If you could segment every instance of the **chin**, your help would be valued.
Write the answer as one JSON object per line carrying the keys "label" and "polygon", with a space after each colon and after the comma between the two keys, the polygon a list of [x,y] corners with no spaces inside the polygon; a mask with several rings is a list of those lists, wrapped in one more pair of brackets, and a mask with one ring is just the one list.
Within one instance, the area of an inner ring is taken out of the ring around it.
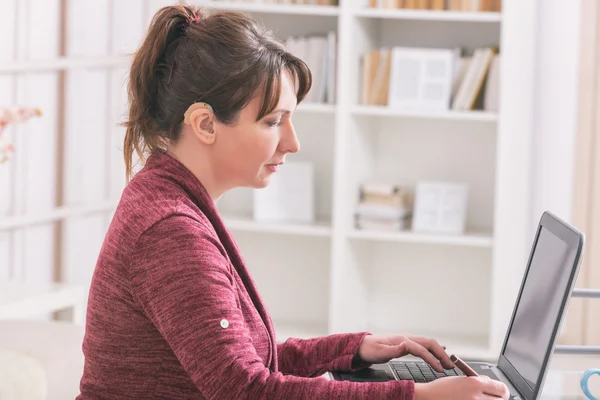
{"label": "chin", "polygon": [[265,188],[266,187],[271,183],[271,179],[269,175],[268,177],[262,177],[256,180],[252,186],[257,189]]}
{"label": "chin", "polygon": [[270,181],[271,180],[265,180],[258,182],[254,185],[253,186],[254,188],[259,189],[265,188],[269,185]]}

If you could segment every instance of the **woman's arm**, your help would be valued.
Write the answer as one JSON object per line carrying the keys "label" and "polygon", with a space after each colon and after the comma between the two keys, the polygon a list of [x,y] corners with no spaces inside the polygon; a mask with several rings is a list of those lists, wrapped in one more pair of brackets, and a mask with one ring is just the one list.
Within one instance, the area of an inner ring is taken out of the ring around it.
{"label": "woman's arm", "polygon": [[279,370],[285,374],[308,377],[319,376],[328,371],[354,371],[371,366],[367,363],[361,363],[357,353],[362,340],[368,333],[363,332],[348,334],[338,334],[310,339],[289,338],[283,343],[278,344]]}
{"label": "woman's arm", "polygon": [[[157,223],[139,238],[128,274],[132,287],[133,296],[163,336],[192,380],[206,399],[271,399],[275,400],[362,399],[414,399],[414,383],[396,381],[377,383],[342,382],[316,378],[297,377],[270,372],[256,352],[240,310],[237,306],[233,281],[228,262],[218,250],[218,246],[200,223],[183,216],[173,216]],[[227,326],[220,324],[224,318],[229,322]]]}

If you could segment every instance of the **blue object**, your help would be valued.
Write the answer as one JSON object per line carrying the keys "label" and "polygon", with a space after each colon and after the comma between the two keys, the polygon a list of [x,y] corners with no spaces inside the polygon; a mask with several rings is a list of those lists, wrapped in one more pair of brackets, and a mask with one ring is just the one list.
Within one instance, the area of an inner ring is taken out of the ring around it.
{"label": "blue object", "polygon": [[590,369],[586,371],[585,371],[580,383],[581,385],[582,390],[585,396],[590,400],[599,400],[591,394],[588,387],[588,382],[591,376],[596,374],[600,376],[600,369]]}

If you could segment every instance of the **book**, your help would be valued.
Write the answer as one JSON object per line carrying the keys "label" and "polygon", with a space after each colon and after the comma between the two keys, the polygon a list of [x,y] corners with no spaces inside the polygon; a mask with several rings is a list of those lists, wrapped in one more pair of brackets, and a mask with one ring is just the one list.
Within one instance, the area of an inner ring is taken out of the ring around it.
{"label": "book", "polygon": [[471,110],[475,108],[476,100],[482,95],[484,87],[484,83],[495,54],[496,50],[492,48],[480,48],[476,49],[463,78],[452,105],[452,110]]}
{"label": "book", "polygon": [[364,183],[359,187],[359,200],[354,215],[356,229],[362,229],[392,231],[408,229],[412,215],[412,209],[413,205],[412,196],[408,190],[398,185],[376,182]]}
{"label": "book", "polygon": [[365,6],[372,8],[403,9],[433,10],[438,11],[453,11],[476,12],[502,12],[502,0],[366,0]]}
{"label": "book", "polygon": [[334,104],[336,98],[335,94],[337,82],[337,34],[332,31],[324,35],[298,36],[292,36],[287,38],[284,43],[287,50],[291,53],[305,62],[311,70],[313,81],[311,89],[307,95],[305,100],[306,102]]}

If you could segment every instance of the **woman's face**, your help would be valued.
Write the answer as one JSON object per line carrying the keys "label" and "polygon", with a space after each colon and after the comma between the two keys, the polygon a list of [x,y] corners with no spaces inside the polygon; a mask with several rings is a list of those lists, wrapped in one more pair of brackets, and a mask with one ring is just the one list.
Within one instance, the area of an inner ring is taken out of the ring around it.
{"label": "woman's face", "polygon": [[287,153],[296,153],[299,149],[299,143],[291,120],[292,114],[297,104],[295,85],[289,71],[285,70],[281,79],[281,95],[277,106],[274,111],[258,121],[256,120],[262,101],[260,96],[255,97],[240,113],[238,120],[230,125],[215,122],[216,139],[213,150],[213,166],[217,181],[225,183],[229,188],[242,187],[262,188],[268,185],[272,176],[285,161]]}

